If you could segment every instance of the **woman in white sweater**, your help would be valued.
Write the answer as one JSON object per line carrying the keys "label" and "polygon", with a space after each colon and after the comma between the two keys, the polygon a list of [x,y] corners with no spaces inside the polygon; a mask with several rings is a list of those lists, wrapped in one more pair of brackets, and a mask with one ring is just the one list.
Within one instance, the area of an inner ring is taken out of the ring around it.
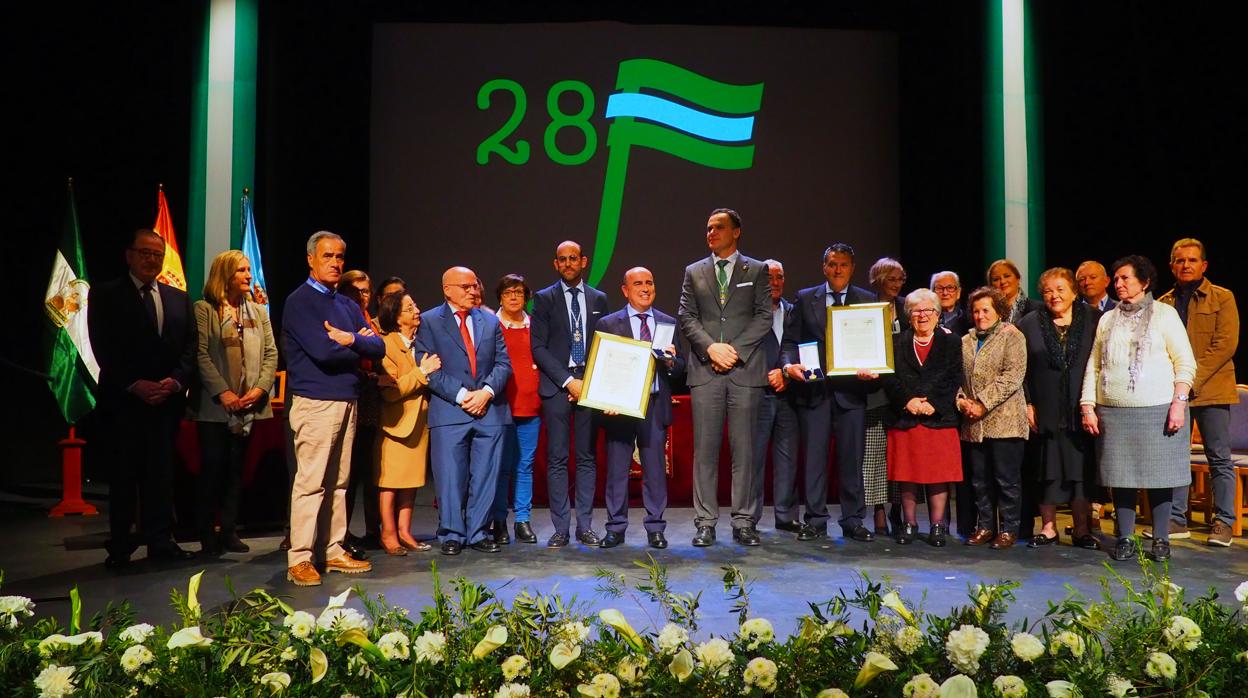
{"label": "woman in white sweater", "polygon": [[1167,525],[1173,488],[1190,484],[1190,425],[1187,415],[1187,401],[1197,367],[1185,327],[1173,307],[1155,302],[1150,292],[1156,280],[1156,267],[1145,257],[1133,255],[1114,262],[1112,276],[1120,304],[1101,318],[1085,374],[1080,402],[1083,428],[1097,439],[1101,484],[1112,488],[1120,535],[1111,556],[1116,560],[1132,560],[1137,554],[1134,532],[1137,489],[1147,489],[1155,526],[1151,555],[1160,562],[1171,557]]}

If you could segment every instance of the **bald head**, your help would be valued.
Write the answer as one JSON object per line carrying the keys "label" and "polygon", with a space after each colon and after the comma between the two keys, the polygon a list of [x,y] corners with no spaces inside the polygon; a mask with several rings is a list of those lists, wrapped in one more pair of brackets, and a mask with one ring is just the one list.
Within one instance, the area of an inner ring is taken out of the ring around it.
{"label": "bald head", "polygon": [[469,310],[477,305],[480,288],[476,274],[470,268],[459,266],[446,269],[442,277],[442,284],[444,296],[448,303],[456,310]]}
{"label": "bald head", "polygon": [[1077,269],[1075,276],[1080,295],[1083,297],[1084,301],[1091,305],[1098,305],[1107,294],[1107,290],[1110,284],[1110,280],[1103,265],[1094,259],[1082,262]]}
{"label": "bald head", "polygon": [[653,274],[647,268],[638,266],[630,269],[625,272],[621,290],[628,303],[637,310],[644,312],[648,311],[655,302],[656,292]]}
{"label": "bald head", "polygon": [[580,244],[570,240],[565,240],[557,246],[554,262],[554,267],[565,283],[569,286],[575,286],[580,283],[585,268],[588,264],[588,258],[584,255]]}

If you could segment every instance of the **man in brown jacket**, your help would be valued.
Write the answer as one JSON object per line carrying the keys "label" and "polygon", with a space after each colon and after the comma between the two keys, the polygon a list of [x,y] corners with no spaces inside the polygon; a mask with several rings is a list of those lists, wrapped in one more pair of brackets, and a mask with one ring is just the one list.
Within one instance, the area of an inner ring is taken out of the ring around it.
{"label": "man in brown jacket", "polygon": [[[1212,479],[1216,516],[1207,544],[1226,547],[1231,546],[1236,474],[1231,459],[1230,436],[1230,405],[1238,402],[1233,357],[1236,352],[1239,334],[1239,320],[1234,296],[1230,290],[1213,284],[1204,276],[1208,266],[1204,245],[1195,238],[1183,238],[1173,244],[1170,259],[1170,267],[1177,285],[1157,300],[1175,307],[1185,324],[1197,362],[1197,372],[1191,392],[1191,413],[1201,433]],[[1188,499],[1188,487],[1175,488],[1169,537],[1188,537],[1186,514]]]}

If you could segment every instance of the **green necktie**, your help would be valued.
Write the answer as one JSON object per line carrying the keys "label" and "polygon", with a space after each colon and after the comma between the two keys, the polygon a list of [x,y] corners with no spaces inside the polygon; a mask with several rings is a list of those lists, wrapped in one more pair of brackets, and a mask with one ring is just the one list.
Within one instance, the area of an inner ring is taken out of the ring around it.
{"label": "green necktie", "polygon": [[719,301],[721,305],[725,304],[727,299],[728,277],[725,269],[730,260],[722,259],[716,261],[717,267],[717,276],[719,291]]}

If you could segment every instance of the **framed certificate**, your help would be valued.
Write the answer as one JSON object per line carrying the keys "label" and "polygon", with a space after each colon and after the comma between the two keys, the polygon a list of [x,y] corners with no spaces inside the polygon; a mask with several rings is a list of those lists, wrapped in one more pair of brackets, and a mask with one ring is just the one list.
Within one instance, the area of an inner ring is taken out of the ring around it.
{"label": "framed certificate", "polygon": [[894,361],[892,335],[893,303],[871,303],[828,307],[828,322],[826,330],[826,359],[825,374],[829,376],[856,374],[859,369],[868,369],[876,373],[894,373]]}
{"label": "framed certificate", "polygon": [[596,331],[594,335],[586,366],[583,386],[578,405],[601,410],[607,410],[638,418],[645,418],[653,383],[655,366],[651,343]]}

